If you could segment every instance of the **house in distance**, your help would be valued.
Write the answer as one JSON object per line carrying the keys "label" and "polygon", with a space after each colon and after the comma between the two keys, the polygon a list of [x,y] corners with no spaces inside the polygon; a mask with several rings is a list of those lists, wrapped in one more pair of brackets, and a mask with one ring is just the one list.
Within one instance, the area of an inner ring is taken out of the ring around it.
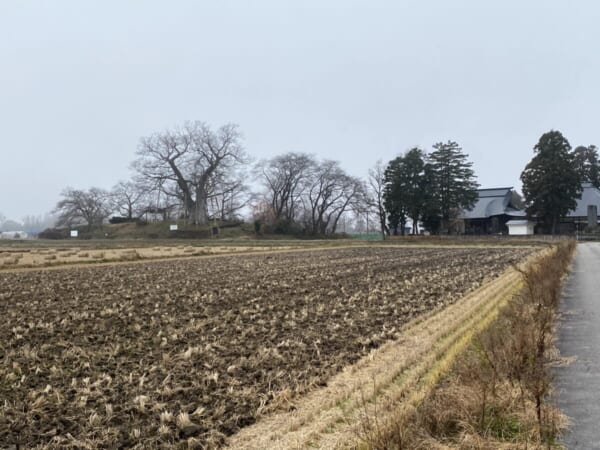
{"label": "house in distance", "polygon": [[600,190],[591,183],[585,182],[582,186],[582,191],[581,198],[577,200],[577,205],[575,209],[569,212],[567,216],[561,221],[560,230],[563,233],[572,233],[576,231],[581,232],[598,227],[598,212],[600,209]]}
{"label": "house in distance", "polygon": [[[539,232],[536,217],[528,218],[521,196],[510,187],[504,188],[478,189],[478,198],[472,209],[463,211],[458,217],[462,222],[462,233],[475,235],[492,234],[528,235]],[[587,181],[583,186],[581,197],[577,201],[576,209],[570,211],[561,221],[559,228],[559,233],[566,234],[589,231],[598,227],[598,211],[600,211],[600,190]]]}
{"label": "house in distance", "polygon": [[524,207],[524,203],[520,195],[510,187],[503,187],[501,188],[481,189],[477,190],[478,198],[472,209],[463,211],[459,217],[463,222],[465,234],[473,234],[477,235],[486,234],[509,234],[509,229],[506,222],[518,220],[521,221],[526,219],[526,213]]}

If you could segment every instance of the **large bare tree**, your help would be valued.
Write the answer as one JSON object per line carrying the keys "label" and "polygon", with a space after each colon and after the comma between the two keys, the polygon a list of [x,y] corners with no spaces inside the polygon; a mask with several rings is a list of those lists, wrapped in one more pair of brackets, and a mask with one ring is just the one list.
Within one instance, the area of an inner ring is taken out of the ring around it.
{"label": "large bare tree", "polygon": [[96,225],[102,225],[103,221],[107,218],[110,212],[110,208],[108,202],[109,195],[105,190],[98,188],[91,188],[87,190],[79,190],[68,187],[61,193],[62,199],[57,204],[54,212],[58,214],[57,226],[69,226],[83,223],[87,224],[89,229]]}
{"label": "large bare tree", "polygon": [[215,179],[247,161],[246,155],[241,143],[243,137],[235,124],[227,124],[214,131],[205,123],[198,121],[186,122],[183,126],[147,137],[141,139],[138,151],[138,158],[134,163],[134,167],[142,178],[155,180],[165,194],[178,197],[183,204],[186,215],[198,224],[207,224],[209,216],[209,199],[211,194],[211,188],[216,186]]}

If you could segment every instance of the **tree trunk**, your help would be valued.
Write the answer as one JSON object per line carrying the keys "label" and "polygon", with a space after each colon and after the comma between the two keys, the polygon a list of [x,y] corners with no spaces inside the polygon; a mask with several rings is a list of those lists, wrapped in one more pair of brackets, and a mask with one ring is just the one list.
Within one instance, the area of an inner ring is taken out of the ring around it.
{"label": "tree trunk", "polygon": [[552,235],[558,234],[557,233],[558,223],[558,219],[555,215],[555,217],[553,217],[552,228],[552,232],[551,230]]}
{"label": "tree trunk", "polygon": [[328,221],[322,220],[320,221],[319,230],[319,234],[324,235],[328,234],[327,233],[327,231]]}
{"label": "tree trunk", "polygon": [[204,225],[208,224],[207,199],[205,190],[203,184],[200,184],[196,191],[196,200],[194,203],[194,207],[193,216],[197,225]]}
{"label": "tree trunk", "polygon": [[379,208],[379,215],[380,227],[382,236],[382,240],[385,240],[386,236],[386,231],[389,233],[386,226],[385,210],[380,205]]}
{"label": "tree trunk", "polygon": [[444,215],[441,222],[442,231],[440,234],[450,235],[451,234],[450,225],[450,220],[449,216]]}
{"label": "tree trunk", "polygon": [[340,214],[336,216],[332,224],[331,229],[331,234],[335,234],[337,230],[338,225],[341,214]]}

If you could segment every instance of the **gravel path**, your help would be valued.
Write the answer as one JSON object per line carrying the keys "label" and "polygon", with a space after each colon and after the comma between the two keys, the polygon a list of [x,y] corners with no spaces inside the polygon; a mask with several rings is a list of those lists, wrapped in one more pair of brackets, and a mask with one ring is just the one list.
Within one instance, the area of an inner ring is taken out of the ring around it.
{"label": "gravel path", "polygon": [[562,314],[558,334],[558,347],[563,357],[576,357],[575,361],[569,365],[557,368],[555,372],[555,380],[558,392],[558,405],[571,418],[573,423],[570,432],[563,437],[563,444],[570,449],[600,449],[600,274],[600,243],[585,243],[578,246],[571,273],[565,285],[560,309]]}

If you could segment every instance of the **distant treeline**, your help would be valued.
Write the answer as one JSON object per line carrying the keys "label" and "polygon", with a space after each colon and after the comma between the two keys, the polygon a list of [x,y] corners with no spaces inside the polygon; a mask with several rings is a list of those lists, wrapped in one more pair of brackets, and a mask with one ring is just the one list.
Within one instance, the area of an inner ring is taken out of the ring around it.
{"label": "distant treeline", "polygon": [[[103,223],[112,216],[112,222],[177,219],[204,226],[211,221],[239,220],[242,215],[251,216],[257,233],[325,235],[364,228],[369,219],[382,234],[404,234],[410,221],[412,233],[419,233],[419,224],[431,233],[450,233],[461,210],[470,208],[476,201],[478,184],[468,156],[455,141],[434,143],[430,152],[415,147],[386,163],[377,161],[366,180],[346,173],[338,161],[318,158],[308,153],[287,153],[253,164],[243,147],[241,134],[237,125],[227,124],[214,131],[205,122],[185,122],[181,127],[142,138],[132,165],[133,174],[130,180],[119,182],[110,190],[93,187],[86,190],[65,188],[55,210],[58,226],[86,225],[90,228]],[[572,148],[559,131],[550,131],[542,136],[534,149],[534,156],[521,175],[527,210],[554,230],[558,220],[573,208],[584,180],[599,184],[598,154],[595,146]]]}

